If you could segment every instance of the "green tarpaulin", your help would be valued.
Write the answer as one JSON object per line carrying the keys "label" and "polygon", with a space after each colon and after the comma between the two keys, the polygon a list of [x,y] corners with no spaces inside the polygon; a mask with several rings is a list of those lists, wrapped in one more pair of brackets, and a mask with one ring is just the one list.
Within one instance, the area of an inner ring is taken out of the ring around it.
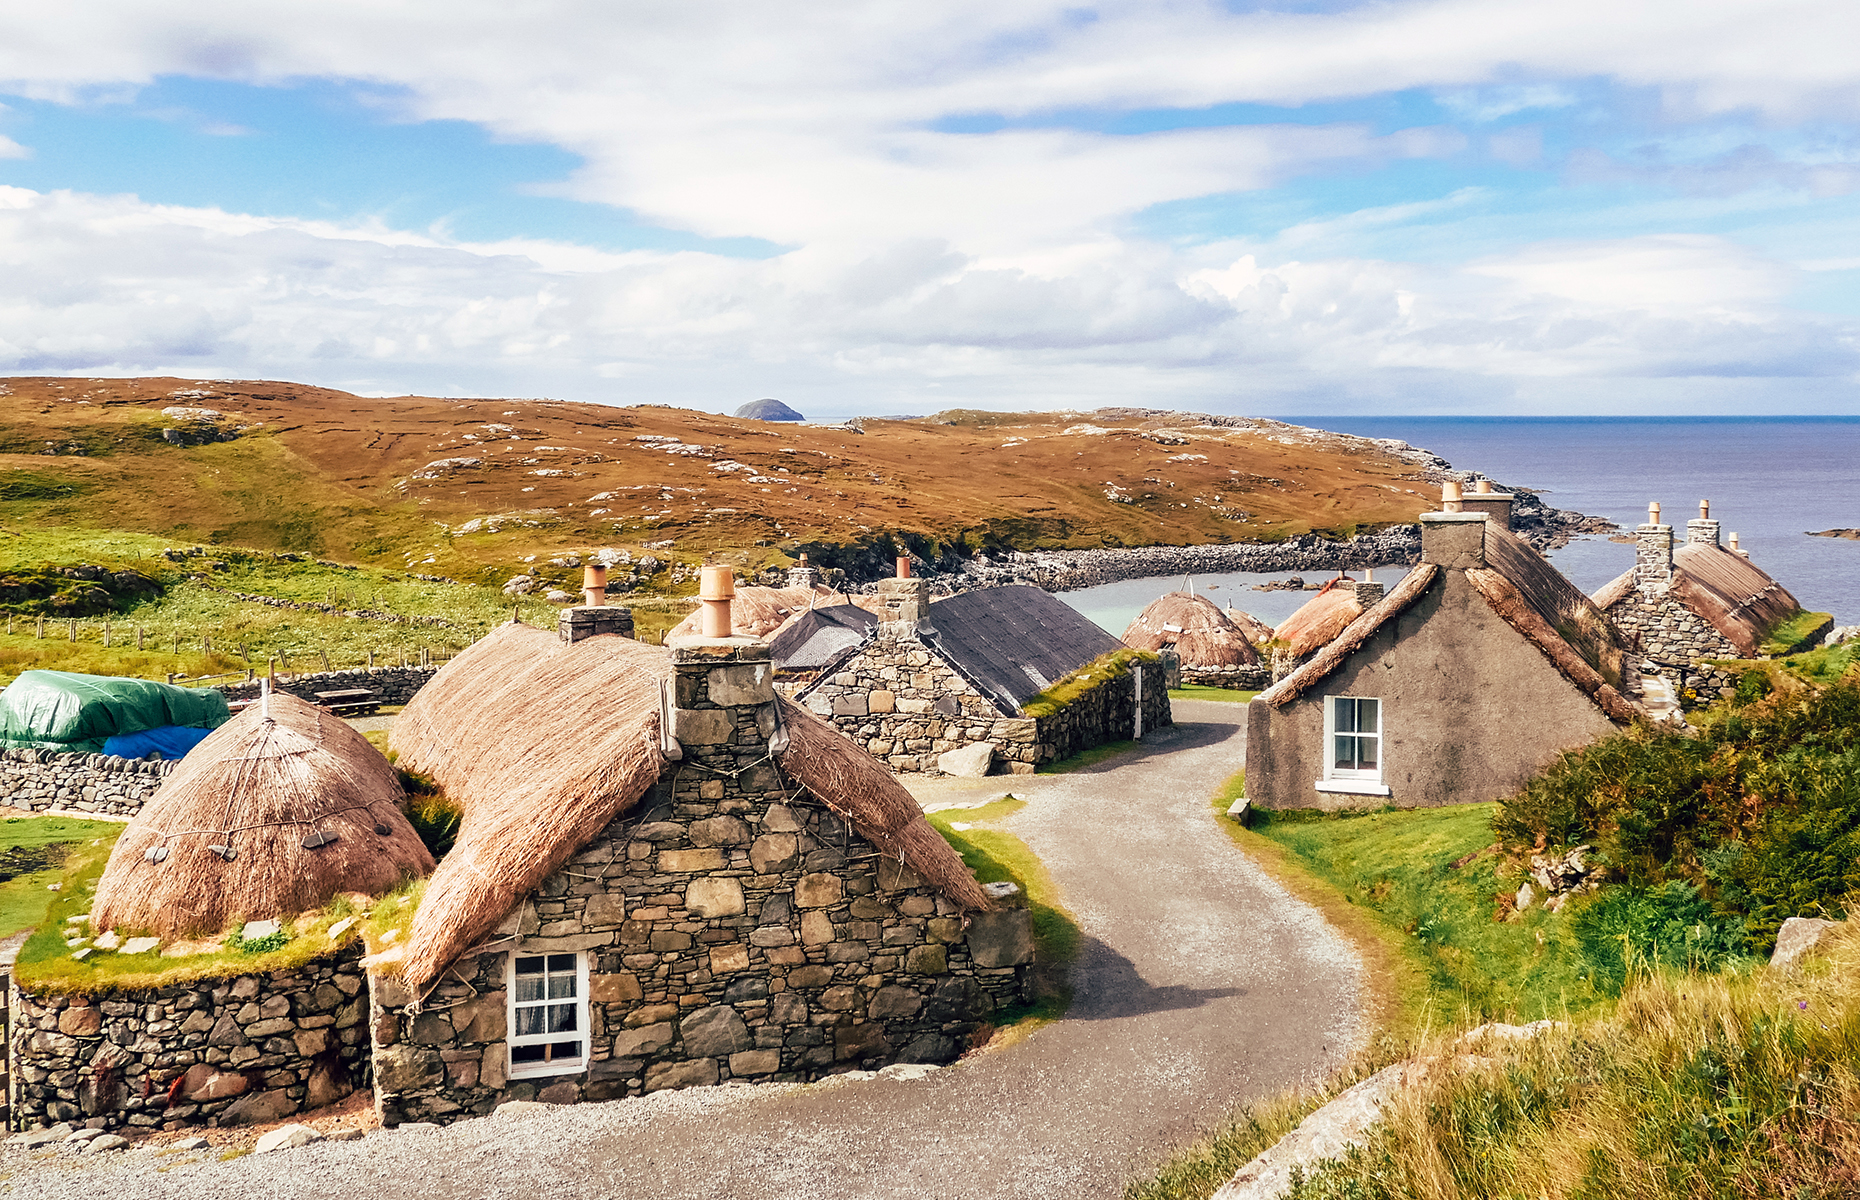
{"label": "green tarpaulin", "polygon": [[72,752],[99,753],[108,737],[170,726],[216,728],[231,716],[225,696],[216,690],[188,688],[142,679],[35,670],[24,672],[0,693],[0,744],[13,748],[36,748]]}

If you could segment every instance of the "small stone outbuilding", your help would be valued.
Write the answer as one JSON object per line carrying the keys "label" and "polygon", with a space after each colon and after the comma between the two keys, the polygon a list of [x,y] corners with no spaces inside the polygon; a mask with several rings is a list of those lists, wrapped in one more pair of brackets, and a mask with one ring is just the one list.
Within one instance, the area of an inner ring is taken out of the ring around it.
{"label": "small stone outbuilding", "polygon": [[[996,773],[1031,773],[1039,766],[1112,741],[1133,738],[1172,722],[1164,669],[1154,656],[1127,650],[1122,642],[1043,589],[1021,585],[985,588],[929,603],[925,581],[902,576],[879,585],[888,607],[857,647],[797,692],[795,698],[851,740],[898,771],[937,771],[943,755],[988,743]],[[1029,707],[1051,686],[1069,678],[1080,684],[1079,694],[1061,708]],[[1134,659],[1130,665],[1110,665],[1088,680],[1084,668],[1121,651]]]}
{"label": "small stone outbuilding", "polygon": [[1310,660],[1249,703],[1246,790],[1252,803],[1269,808],[1417,807],[1489,801],[1513,791],[1560,751],[1583,745],[1632,721],[1643,712],[1624,692],[1625,640],[1595,605],[1530,546],[1482,512],[1444,511],[1422,515],[1422,562],[1390,592],[1365,610]]}

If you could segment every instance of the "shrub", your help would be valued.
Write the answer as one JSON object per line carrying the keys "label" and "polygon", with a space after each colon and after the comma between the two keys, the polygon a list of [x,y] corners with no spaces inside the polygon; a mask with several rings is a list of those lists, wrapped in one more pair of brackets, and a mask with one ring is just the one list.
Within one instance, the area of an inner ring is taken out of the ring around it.
{"label": "shrub", "polygon": [[1745,923],[1717,912],[1693,884],[1673,879],[1653,889],[1614,888],[1573,912],[1569,923],[1588,974],[1603,990],[1617,995],[1634,972],[1667,967],[1714,971],[1741,957],[1746,938]]}
{"label": "shrub", "polygon": [[409,821],[435,859],[442,858],[454,845],[463,814],[461,809],[444,795],[430,778],[421,774],[397,768],[397,772],[406,795],[405,811]]}

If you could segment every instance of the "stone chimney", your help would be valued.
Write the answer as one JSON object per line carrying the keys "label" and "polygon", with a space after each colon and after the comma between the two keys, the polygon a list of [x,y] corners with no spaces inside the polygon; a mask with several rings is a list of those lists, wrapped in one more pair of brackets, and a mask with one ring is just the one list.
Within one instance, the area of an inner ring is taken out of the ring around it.
{"label": "stone chimney", "polygon": [[[778,754],[786,748],[786,735],[777,729],[773,668],[766,640],[728,633],[734,578],[727,566],[706,566],[701,571],[700,600],[704,603],[703,632],[670,641],[674,672],[664,715],[667,731],[683,757],[729,756],[727,761],[741,764],[744,754],[758,755],[764,748]],[[721,636],[710,632],[720,627],[726,631]]]}
{"label": "stone chimney", "polygon": [[1664,593],[1671,583],[1673,564],[1674,536],[1672,526],[1660,522],[1660,504],[1656,501],[1650,504],[1648,521],[1636,528],[1636,550],[1635,583],[1640,591],[1651,594]]}
{"label": "stone chimney", "polygon": [[1380,601],[1385,593],[1385,584],[1373,580],[1373,571],[1365,570],[1365,580],[1354,582],[1354,593],[1356,601],[1361,608],[1368,609]]}
{"label": "stone chimney", "polygon": [[1449,480],[1443,483],[1442,511],[1420,514],[1422,544],[1421,561],[1446,568],[1463,569],[1485,566],[1484,543],[1487,518],[1485,513],[1464,511],[1461,486],[1457,481]]}
{"label": "stone chimney", "polygon": [[794,565],[787,570],[786,587],[814,589],[820,582],[820,572],[810,564],[807,553],[803,551]]}
{"label": "stone chimney", "polygon": [[928,605],[928,580],[912,577],[910,559],[900,555],[896,560],[897,572],[896,577],[880,581],[877,592],[885,598],[888,620],[915,623],[923,618]]}
{"label": "stone chimney", "polygon": [[1512,511],[1515,495],[1494,490],[1490,480],[1480,479],[1475,484],[1472,494],[1462,494],[1460,511],[1481,513],[1506,530],[1512,529]]}
{"label": "stone chimney", "polygon": [[558,618],[558,636],[563,642],[571,644],[595,635],[608,634],[632,637],[635,630],[631,608],[607,606],[605,600],[607,567],[601,563],[590,561],[584,568],[583,592],[584,605],[563,609]]}
{"label": "stone chimney", "polygon": [[1734,531],[1729,534],[1728,544],[1728,548],[1731,552],[1747,559],[1751,556],[1741,549],[1739,543],[1739,535]]}
{"label": "stone chimney", "polygon": [[1715,547],[1719,545],[1720,523],[1710,517],[1710,500],[1700,500],[1700,517],[1687,521],[1687,544],[1697,543],[1708,544]]}

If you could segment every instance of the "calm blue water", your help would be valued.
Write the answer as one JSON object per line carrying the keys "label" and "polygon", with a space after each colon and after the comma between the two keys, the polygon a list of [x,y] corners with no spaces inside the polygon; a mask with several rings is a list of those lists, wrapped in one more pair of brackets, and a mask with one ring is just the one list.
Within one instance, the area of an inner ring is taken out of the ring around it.
{"label": "calm blue water", "polygon": [[[1459,469],[1480,471],[1506,484],[1537,488],[1553,506],[1609,518],[1627,529],[1645,520],[1647,503],[1657,499],[1678,537],[1705,497],[1727,536],[1735,530],[1745,551],[1811,610],[1832,612],[1841,624],[1860,622],[1860,542],[1806,536],[1806,530],[1860,527],[1860,417],[1546,418],[1326,417],[1298,420],[1303,424],[1369,437],[1398,438],[1441,455]],[[1181,582],[1176,580],[1135,580],[1069,594],[1066,600],[1117,634],[1146,602]],[[1592,592],[1633,565],[1633,546],[1588,537],[1553,553],[1552,560],[1583,590]],[[1213,576],[1224,588],[1211,594],[1274,623],[1303,600],[1297,593],[1228,590],[1225,577]]]}

